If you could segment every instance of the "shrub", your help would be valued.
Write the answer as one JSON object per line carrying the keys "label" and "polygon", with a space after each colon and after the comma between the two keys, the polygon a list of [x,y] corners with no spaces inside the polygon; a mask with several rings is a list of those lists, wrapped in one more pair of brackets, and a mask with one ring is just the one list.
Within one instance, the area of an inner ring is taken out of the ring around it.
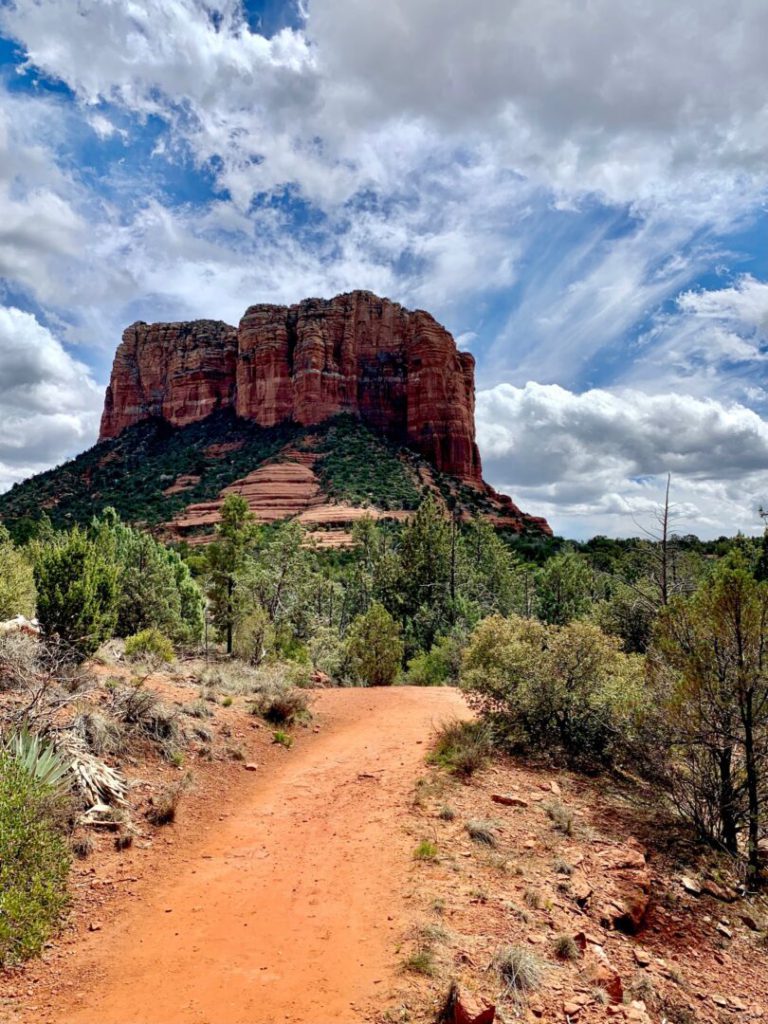
{"label": "shrub", "polygon": [[62,817],[59,799],[51,788],[32,776],[8,751],[0,750],[0,964],[13,963],[38,953],[59,922],[68,902],[66,886],[70,862],[69,851],[59,823]]}
{"label": "shrub", "polygon": [[487,725],[481,722],[466,722],[457,721],[444,724],[438,729],[433,749],[428,759],[430,763],[442,766],[458,776],[469,777],[486,763],[493,749],[491,733]]}
{"label": "shrub", "polygon": [[143,661],[151,665],[157,665],[173,662],[175,657],[172,642],[153,626],[127,638],[125,642],[125,657],[131,661]]}
{"label": "shrub", "polygon": [[429,840],[422,840],[414,851],[414,859],[425,861],[433,861],[437,859],[438,851],[436,844]]}
{"label": "shrub", "polygon": [[440,686],[455,683],[458,678],[458,670],[461,660],[461,646],[459,640],[451,635],[437,640],[428,652],[421,652],[408,661],[406,682],[412,685],[425,686]]}
{"label": "shrub", "polygon": [[467,822],[465,827],[468,834],[473,841],[479,844],[491,847],[496,847],[497,841],[493,824],[485,821],[472,820]]}
{"label": "shrub", "polygon": [[357,679],[364,685],[380,686],[392,685],[400,669],[403,656],[404,646],[400,636],[400,627],[385,608],[380,604],[374,603],[367,612],[354,620],[348,632],[347,650],[351,668]]}
{"label": "shrub", "polygon": [[524,947],[515,945],[511,945],[499,951],[494,959],[494,964],[509,992],[523,993],[534,990],[540,986],[543,975],[543,963],[537,955]]}
{"label": "shrub", "polygon": [[572,622],[563,626],[550,626],[523,618],[492,616],[478,624],[471,637],[465,655],[462,682],[471,703],[510,745],[564,755],[568,760],[592,765],[609,763],[624,749],[631,748],[637,721],[648,699],[644,686],[642,658],[622,653],[619,639],[607,636],[592,623]]}
{"label": "shrub", "polygon": [[293,744],[293,738],[285,732],[281,730],[276,730],[273,734],[273,743],[282,746],[287,749],[291,748]]}
{"label": "shrub", "polygon": [[556,958],[563,960],[575,961],[579,958],[580,952],[578,945],[572,936],[567,934],[562,934],[556,937],[553,946],[553,951]]}
{"label": "shrub", "polygon": [[36,593],[32,567],[22,551],[14,546],[6,529],[0,525],[0,621],[20,615],[31,617],[35,614]]}

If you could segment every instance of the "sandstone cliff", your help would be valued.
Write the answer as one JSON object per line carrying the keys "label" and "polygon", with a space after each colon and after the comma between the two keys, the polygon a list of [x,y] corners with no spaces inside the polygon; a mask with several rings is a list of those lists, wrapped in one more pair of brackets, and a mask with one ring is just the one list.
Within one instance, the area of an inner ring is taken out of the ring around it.
{"label": "sandstone cliff", "polygon": [[116,355],[102,419],[100,439],[114,438],[129,425],[157,416],[178,427],[200,420],[218,409],[233,408],[239,416],[269,427],[287,420],[312,426],[340,413],[351,413],[396,442],[420,452],[441,471],[481,486],[481,466],[474,433],[474,358],[458,351],[450,334],[425,311],[411,311],[368,292],[356,291],[327,300],[309,299],[290,307],[263,304],[249,307],[237,329],[217,321],[162,324],[136,323],[126,330]]}

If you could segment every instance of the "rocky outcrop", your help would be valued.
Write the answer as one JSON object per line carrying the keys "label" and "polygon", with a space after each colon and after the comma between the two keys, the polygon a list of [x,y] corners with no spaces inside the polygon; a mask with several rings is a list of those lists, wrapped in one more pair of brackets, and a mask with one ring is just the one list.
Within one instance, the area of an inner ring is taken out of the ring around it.
{"label": "rocky outcrop", "polygon": [[159,417],[176,426],[183,426],[205,418],[217,409],[229,407],[234,403],[237,354],[237,330],[221,321],[201,320],[188,323],[136,323],[126,329],[115,357],[101,421],[100,440],[115,437],[127,427],[148,418]]}
{"label": "rocky outcrop", "polygon": [[217,409],[232,406],[239,416],[269,427],[288,420],[311,426],[340,413],[352,413],[392,440],[417,450],[440,470],[480,486],[481,466],[474,434],[474,357],[458,351],[451,335],[425,311],[408,311],[398,304],[358,290],[329,300],[309,299],[290,307],[263,304],[249,307],[237,329],[217,321],[163,324],[136,323],[127,329],[117,352],[103,412],[100,439],[113,438],[129,425],[157,416],[178,427],[204,418]]}

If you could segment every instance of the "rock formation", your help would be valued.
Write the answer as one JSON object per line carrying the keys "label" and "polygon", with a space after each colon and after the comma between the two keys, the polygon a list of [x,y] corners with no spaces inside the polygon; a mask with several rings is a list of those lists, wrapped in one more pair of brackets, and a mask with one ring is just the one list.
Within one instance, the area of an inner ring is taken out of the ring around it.
{"label": "rock formation", "polygon": [[102,419],[100,439],[114,438],[129,425],[157,416],[178,427],[203,419],[217,409],[231,407],[242,417],[267,427],[289,420],[305,425],[317,424],[339,413],[353,413],[395,442],[416,450],[441,470],[471,484],[482,486],[480,459],[474,436],[474,358],[458,351],[451,335],[425,311],[408,311],[398,304],[357,290],[328,300],[309,299],[291,307],[262,304],[249,307],[237,329],[218,321],[159,324],[136,323],[126,330],[115,358]]}

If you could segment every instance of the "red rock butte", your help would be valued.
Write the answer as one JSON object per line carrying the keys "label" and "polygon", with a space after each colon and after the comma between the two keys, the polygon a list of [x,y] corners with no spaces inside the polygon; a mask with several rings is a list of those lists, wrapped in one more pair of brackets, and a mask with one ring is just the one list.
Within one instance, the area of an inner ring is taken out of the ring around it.
{"label": "red rock butte", "polygon": [[483,486],[474,425],[474,357],[458,350],[451,334],[424,310],[408,311],[400,305],[366,291],[354,291],[329,299],[308,299],[291,306],[260,304],[249,307],[236,329],[220,321],[204,320],[182,323],[136,323],[126,329],[116,354],[101,423],[100,440],[116,437],[128,426],[156,416],[175,426],[186,426],[226,407],[266,428],[287,421],[313,426],[341,413],[352,414],[393,441],[416,450],[440,470],[471,484]]}

